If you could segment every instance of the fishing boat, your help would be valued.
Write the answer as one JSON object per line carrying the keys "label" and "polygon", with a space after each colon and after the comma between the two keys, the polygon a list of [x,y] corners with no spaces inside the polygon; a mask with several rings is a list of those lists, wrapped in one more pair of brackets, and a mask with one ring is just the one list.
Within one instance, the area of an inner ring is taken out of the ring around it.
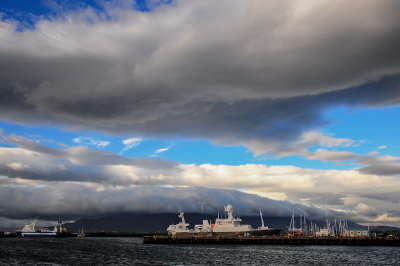
{"label": "fishing boat", "polygon": [[278,234],[281,230],[281,228],[270,228],[264,224],[261,209],[260,211],[260,215],[262,226],[254,229],[251,225],[245,224],[241,224],[242,220],[238,215],[234,216],[234,208],[231,204],[224,207],[225,211],[228,214],[227,218],[217,218],[213,227],[212,226],[212,231],[215,235],[228,236],[242,235],[247,236],[253,236],[266,235],[270,236],[276,234]]}
{"label": "fishing boat", "polygon": [[178,236],[181,237],[191,236],[193,234],[193,230],[191,230],[188,228],[189,224],[187,223],[186,222],[184,216],[184,212],[181,211],[178,216],[181,220],[182,221],[177,224],[174,224],[170,225],[167,229],[168,234],[169,234],[176,237]]}
{"label": "fishing boat", "polygon": [[85,237],[85,234],[83,230],[83,226],[81,230],[81,231],[77,233],[77,237]]}
{"label": "fishing boat", "polygon": [[181,218],[181,222],[177,224],[170,225],[167,229],[168,234],[179,237],[182,236],[204,235],[223,236],[258,236],[262,235],[269,236],[277,234],[281,231],[281,228],[270,228],[264,225],[262,214],[260,209],[260,215],[262,224],[261,227],[255,228],[248,224],[242,224],[242,219],[238,216],[234,214],[234,208],[232,205],[228,205],[223,207],[228,217],[223,218],[218,215],[215,221],[215,223],[211,223],[211,221],[203,220],[203,223],[195,225],[193,230],[188,228],[189,224],[185,222],[184,213],[181,211],[178,217]]}
{"label": "fishing boat", "polygon": [[280,228],[269,228],[269,227],[264,225],[264,222],[261,210],[260,208],[260,216],[262,225],[259,228],[258,226],[258,230],[257,235],[270,236],[276,235],[279,234],[282,229]]}
{"label": "fishing boat", "polygon": [[234,215],[234,209],[232,205],[228,205],[223,207],[228,216],[226,218],[222,218],[218,217],[215,221],[215,224],[212,225],[212,230],[215,235],[220,235],[225,236],[243,234],[249,233],[253,231],[255,231],[254,230],[251,225],[245,224],[243,225],[241,224],[242,220],[240,217]]}
{"label": "fishing boat", "polygon": [[54,230],[45,229],[45,228],[42,229],[38,227],[37,221],[36,219],[29,224],[26,224],[21,230],[17,231],[16,230],[17,236],[18,237],[56,237],[57,235],[57,225],[54,229]]}

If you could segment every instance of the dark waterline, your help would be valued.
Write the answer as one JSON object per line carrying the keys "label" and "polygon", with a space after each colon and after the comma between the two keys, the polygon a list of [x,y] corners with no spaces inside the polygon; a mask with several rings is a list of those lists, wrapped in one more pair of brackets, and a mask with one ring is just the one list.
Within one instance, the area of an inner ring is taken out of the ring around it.
{"label": "dark waterline", "polygon": [[211,246],[203,245],[199,246],[193,245],[186,246],[180,245],[144,245],[141,238],[89,238],[37,239],[0,239],[0,264],[44,264],[61,265],[100,264],[121,264],[125,265],[134,264],[178,265],[201,264],[238,265],[289,265],[293,264],[336,265],[400,265],[400,247],[319,246]]}

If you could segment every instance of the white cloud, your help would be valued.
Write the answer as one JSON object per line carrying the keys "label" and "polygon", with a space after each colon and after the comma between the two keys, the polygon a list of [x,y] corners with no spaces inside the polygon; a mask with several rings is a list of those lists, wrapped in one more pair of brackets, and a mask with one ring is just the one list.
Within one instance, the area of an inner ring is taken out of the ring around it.
{"label": "white cloud", "polygon": [[26,165],[16,162],[12,162],[12,163],[7,164],[7,166],[15,170],[17,170],[28,169],[29,167],[30,166]]}
{"label": "white cloud", "polygon": [[89,137],[77,137],[72,140],[74,144],[75,143],[83,145],[87,145],[94,146],[102,148],[104,148],[109,145],[110,145],[110,142],[108,141],[99,140]]}
{"label": "white cloud", "polygon": [[348,138],[336,138],[331,135],[333,134],[325,134],[315,131],[307,131],[296,139],[289,142],[280,140],[266,141],[261,141],[257,140],[251,141],[245,141],[244,145],[248,147],[257,156],[261,156],[266,153],[280,158],[294,155],[298,155],[315,160],[342,160],[341,157],[357,157],[357,155],[352,156],[352,152],[342,152],[332,151],[325,149],[317,149],[318,154],[309,151],[309,148],[320,146],[321,147],[326,147],[330,148],[335,147],[347,147],[355,145],[356,141]]}
{"label": "white cloud", "polygon": [[385,145],[381,145],[383,146],[379,146],[378,149],[386,149],[388,147]]}
{"label": "white cloud", "polygon": [[121,151],[120,153],[122,153],[133,148],[138,146],[142,141],[144,139],[140,138],[138,138],[132,137],[134,138],[129,138],[122,141],[122,142],[125,146]]}
{"label": "white cloud", "polygon": [[324,135],[323,133],[315,131],[310,131],[303,134],[300,139],[300,144],[308,147],[313,146],[331,147],[338,146],[349,146],[353,144],[354,142],[355,141],[347,138],[335,138],[330,135]]}
{"label": "white cloud", "polygon": [[376,214],[377,210],[374,208],[364,203],[361,202],[357,204],[356,209],[355,209],[357,213],[363,215]]}
{"label": "white cloud", "polygon": [[156,154],[164,152],[169,150],[171,147],[169,146],[170,147],[161,148],[155,151]]}
{"label": "white cloud", "polygon": [[136,145],[140,144],[140,143],[142,140],[142,138],[129,138],[124,140],[121,142],[125,145]]}
{"label": "white cloud", "polygon": [[387,223],[399,223],[400,221],[400,217],[392,217],[390,216],[386,213],[381,215],[375,219],[373,219],[373,222],[382,223],[382,222]]}
{"label": "white cloud", "polygon": [[352,152],[342,151],[332,151],[325,149],[317,149],[316,151],[307,156],[307,159],[313,160],[330,161],[339,161],[354,160],[360,158],[361,156],[357,154]]}

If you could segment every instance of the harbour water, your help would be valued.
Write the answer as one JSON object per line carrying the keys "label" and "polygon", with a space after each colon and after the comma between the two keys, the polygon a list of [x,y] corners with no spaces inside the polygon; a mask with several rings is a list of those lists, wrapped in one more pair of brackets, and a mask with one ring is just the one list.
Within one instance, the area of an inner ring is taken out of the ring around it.
{"label": "harbour water", "polygon": [[217,245],[144,245],[141,238],[105,238],[85,237],[83,238],[48,238],[38,239],[4,238],[0,239],[0,265],[6,264],[51,265],[109,264],[118,265],[149,265],[208,265],[212,264],[227,265],[307,265],[311,264],[318,265],[400,265],[400,247],[387,247],[335,246],[273,246]]}

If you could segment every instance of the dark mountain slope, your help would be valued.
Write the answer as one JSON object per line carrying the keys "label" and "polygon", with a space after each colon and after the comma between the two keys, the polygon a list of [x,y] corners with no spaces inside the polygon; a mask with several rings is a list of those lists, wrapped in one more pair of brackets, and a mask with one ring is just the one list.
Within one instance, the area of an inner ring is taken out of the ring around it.
{"label": "dark mountain slope", "polygon": [[[87,232],[124,232],[147,233],[153,232],[156,233],[164,233],[169,225],[180,222],[180,220],[176,214],[168,213],[163,213],[159,214],[135,214],[120,216],[116,216],[88,219],[80,219],[73,223],[66,224],[64,225],[68,231],[73,232],[79,231],[83,228]],[[289,225],[291,217],[264,217],[264,221],[265,225],[274,228],[281,228],[285,229]],[[212,215],[195,213],[187,213],[185,216],[186,222],[189,223],[191,229],[196,224],[201,224],[203,219],[211,220],[214,223],[216,216]],[[261,226],[261,221],[259,216],[246,216],[240,218],[243,220],[242,224],[250,224],[255,228]],[[352,222],[348,221],[349,228],[367,228]],[[324,221],[316,221],[320,226],[324,226]],[[299,224],[299,220],[297,219],[296,223]]]}

